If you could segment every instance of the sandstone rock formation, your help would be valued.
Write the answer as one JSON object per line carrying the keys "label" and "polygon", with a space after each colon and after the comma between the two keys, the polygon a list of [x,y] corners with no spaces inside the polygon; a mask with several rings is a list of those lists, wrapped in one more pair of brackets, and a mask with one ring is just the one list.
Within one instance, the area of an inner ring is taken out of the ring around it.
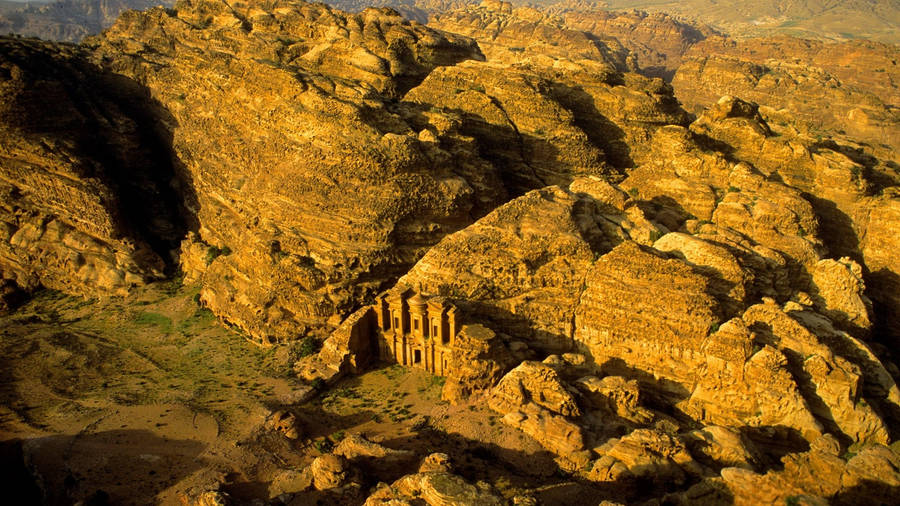
{"label": "sandstone rock formation", "polygon": [[161,152],[165,140],[156,134],[152,123],[141,116],[150,106],[142,102],[144,92],[138,84],[104,72],[84,60],[80,49],[47,45],[36,41],[0,38],[0,135],[3,139],[0,151],[0,275],[29,292],[41,286],[92,297],[126,294],[129,288],[163,276],[165,248],[178,238],[179,217],[166,172],[172,169]]}
{"label": "sandstone rock formation", "polygon": [[697,111],[715,102],[722,95],[732,95],[766,106],[766,114],[777,126],[788,131],[797,130],[814,140],[828,135],[850,143],[854,140],[868,145],[867,149],[892,158],[898,142],[898,119],[894,110],[898,99],[897,91],[891,83],[896,81],[896,47],[865,41],[857,41],[833,44],[790,38],[735,40],[715,36],[694,46],[685,54],[685,61],[672,79],[679,98],[690,110]]}
{"label": "sandstone rock formation", "polygon": [[467,504],[481,506],[503,505],[505,501],[493,491],[477,487],[468,483],[462,478],[456,475],[445,472],[436,471],[408,475],[401,478],[389,486],[383,486],[370,495],[364,505],[372,506],[408,503],[415,500],[420,501],[429,506],[434,506],[450,504]]}
{"label": "sandstone rock formation", "polygon": [[288,439],[297,439],[301,437],[302,433],[302,428],[299,423],[294,414],[281,410],[271,414],[267,422],[269,427],[281,433]]}
{"label": "sandstone rock formation", "polygon": [[827,499],[832,504],[850,504],[888,502],[893,502],[892,490],[900,481],[897,471],[898,454],[883,446],[874,446],[866,449],[845,461],[837,455],[837,445],[829,447],[820,446],[806,453],[787,456],[783,459],[784,469],[780,471],[770,471],[763,475],[739,468],[726,468],[721,473],[723,485],[734,498],[734,504],[756,504],[760,501],[768,502],[789,501],[794,497],[805,495]]}
{"label": "sandstone rock formation", "polygon": [[[268,499],[289,503],[468,504],[604,502],[697,503],[890,501],[900,484],[895,446],[900,420],[900,391],[896,384],[900,276],[895,245],[900,206],[890,135],[893,92],[876,92],[892,75],[851,79],[852,67],[809,65],[843,47],[884,63],[892,50],[865,44],[730,42],[661,15],[605,14],[574,3],[518,8],[508,3],[404,2],[411,11],[431,15],[428,27],[383,8],[351,14],[296,0],[259,1],[183,0],[176,9],[126,13],[107,31],[77,47],[0,38],[0,312],[15,306],[18,295],[44,286],[91,298],[122,293],[179,269],[202,305],[262,344],[304,337],[304,357],[295,364],[290,395],[261,393],[268,403],[247,443],[261,454],[280,448],[280,459],[253,456],[254,480],[268,484]],[[393,384],[394,368],[357,381],[345,376],[362,372],[378,358],[399,358],[418,369]],[[377,389],[387,383],[406,401],[385,419]],[[674,83],[695,115],[692,121],[663,79],[688,54]],[[836,121],[870,119],[868,126],[836,133]],[[765,102],[777,93],[803,91],[793,104]],[[241,492],[236,475],[220,475],[222,490]],[[721,80],[731,97],[698,88]],[[824,102],[836,116],[813,126]],[[447,376],[439,399],[431,373]],[[287,399],[291,406],[269,406],[270,398]],[[717,48],[718,56],[698,56],[703,48]],[[343,381],[337,391],[305,403]],[[18,354],[18,340],[3,343]]]}
{"label": "sandstone rock formation", "polygon": [[78,42],[87,36],[98,34],[102,30],[112,25],[121,13],[127,10],[142,10],[161,5],[170,8],[175,2],[171,0],[58,0],[45,3],[25,3],[0,9],[0,33],[6,34],[13,33],[29,37],[36,37],[47,40]]}
{"label": "sandstone rock formation", "polygon": [[681,441],[659,430],[639,429],[619,439],[611,439],[595,450],[601,457],[593,462],[587,475],[591,480],[601,482],[631,482],[632,487],[639,482],[658,487],[665,484],[684,483],[690,474],[699,475],[702,471]]}
{"label": "sandstone rock formation", "polygon": [[[572,314],[565,309],[576,299],[584,273],[592,262],[597,251],[601,251],[619,237],[607,237],[594,215],[600,214],[589,201],[558,188],[551,187],[531,192],[502,206],[472,226],[446,238],[423,257],[399,282],[422,292],[439,294],[460,300],[461,307],[475,317],[484,318],[520,337],[528,336],[533,344],[547,348],[566,350],[572,346],[567,336],[571,335]],[[504,244],[502,251],[497,249],[498,244]]]}
{"label": "sandstone rock formation", "polygon": [[717,33],[709,27],[692,25],[662,12],[649,13],[637,10],[625,11],[603,11],[587,3],[575,2],[563,2],[547,9],[553,12],[558,10],[566,26],[578,29],[599,37],[613,37],[633,54],[641,74],[670,81],[676,70],[681,66],[683,55],[695,44]]}
{"label": "sandstone rock formation", "polygon": [[581,411],[576,403],[575,399],[560,380],[554,369],[541,363],[525,361],[508,373],[491,392],[489,407],[503,415],[503,422],[520,430],[560,457],[561,466],[572,468],[577,468],[585,464],[588,460],[582,428],[571,419],[581,415]]}
{"label": "sandstone rock formation", "polygon": [[694,0],[684,1],[664,0],[650,3],[637,0],[608,0],[605,4],[607,8],[620,9],[638,8],[664,12],[705,22],[742,38],[753,36],[785,34],[830,40],[863,39],[873,39],[893,43],[897,42],[897,28],[900,24],[900,9],[892,2],[850,0],[834,3],[805,0],[787,2],[779,0],[764,0],[751,2],[746,0]]}
{"label": "sandstone rock formation", "polygon": [[473,394],[486,391],[492,387],[513,364],[515,358],[502,339],[489,329],[481,325],[465,325],[456,338],[449,362],[449,374],[442,390],[442,398],[452,403],[467,399]]}
{"label": "sandstone rock formation", "polygon": [[[214,1],[182,2],[174,12],[160,9],[123,15],[113,28],[87,43],[98,63],[141,82],[172,115],[167,123],[180,175],[196,196],[187,202],[198,223],[196,246],[184,247],[185,263],[196,269],[186,274],[202,283],[202,299],[210,309],[262,341],[295,337],[354,307],[394,273],[417,259],[423,249],[470,220],[469,216],[494,202],[503,193],[477,154],[453,158],[433,142],[419,140],[417,130],[386,108],[385,99],[402,95],[435,67],[481,56],[472,41],[415,25],[388,11],[371,10],[352,16],[322,6],[299,3],[229,5]],[[427,110],[406,112],[427,118]],[[339,136],[331,128],[342,126]]]}
{"label": "sandstone rock formation", "polygon": [[[672,89],[658,79],[648,79],[632,72],[620,74],[616,71],[636,70],[637,66],[623,58],[618,40],[568,28],[565,21],[529,8],[510,10],[508,4],[487,2],[475,9],[456,11],[434,18],[430,26],[471,36],[484,48],[488,63],[474,64],[462,74],[463,67],[454,67],[433,75],[410,99],[456,107],[502,129],[489,135],[495,136],[511,127],[513,132],[492,142],[496,151],[488,155],[492,161],[499,162],[519,178],[531,176],[545,185],[571,182],[571,175],[604,173],[603,161],[616,168],[630,167],[646,155],[643,141],[663,123],[686,123],[686,117],[672,97]],[[468,94],[455,91],[474,87],[460,85],[477,72],[479,78],[475,90],[487,96],[473,103]],[[502,69],[514,79],[490,80],[487,76]],[[558,159],[548,167],[550,157]],[[480,103],[490,98],[491,105]]]}
{"label": "sandstone rock formation", "polygon": [[[655,403],[673,404],[693,419],[733,427],[783,427],[778,436],[786,441],[811,440],[829,432],[843,442],[888,442],[886,427],[898,405],[893,381],[865,343],[868,311],[859,269],[846,259],[843,263],[823,258],[833,236],[820,230],[820,212],[796,189],[765,175],[774,170],[802,186],[799,168],[778,169],[764,153],[786,147],[784,141],[772,137],[754,105],[728,98],[699,118],[689,129],[673,126],[656,131],[652,161],[637,167],[622,184],[630,198],[616,188],[587,177],[574,180],[569,191],[545,189],[514,200],[434,247],[401,281],[417,290],[454,296],[473,318],[487,320],[545,351],[564,350],[568,342],[585,351],[597,371],[638,380],[638,391],[647,391]],[[505,380],[494,390],[499,411],[512,414],[514,405],[531,407],[508,417],[512,424],[534,434],[553,426],[559,438],[540,437],[554,453],[577,452],[581,428],[526,396],[503,396]],[[514,269],[538,252],[548,264],[565,265],[566,277],[547,282],[539,273]],[[567,291],[553,290],[553,312],[531,310],[549,288],[563,286]],[[730,154],[748,159],[735,161],[718,150],[721,145],[737,146]],[[628,423],[645,423],[654,416],[632,414]],[[753,135],[765,146],[750,150]],[[813,179],[805,188],[825,185]],[[529,226],[540,218],[541,228]]]}
{"label": "sandstone rock formation", "polygon": [[374,324],[374,320],[371,308],[366,307],[357,311],[342,322],[334,332],[323,342],[322,349],[315,354],[304,357],[293,366],[299,377],[307,381],[312,382],[318,379],[325,382],[333,383],[348,373],[358,373],[378,355],[370,338]]}

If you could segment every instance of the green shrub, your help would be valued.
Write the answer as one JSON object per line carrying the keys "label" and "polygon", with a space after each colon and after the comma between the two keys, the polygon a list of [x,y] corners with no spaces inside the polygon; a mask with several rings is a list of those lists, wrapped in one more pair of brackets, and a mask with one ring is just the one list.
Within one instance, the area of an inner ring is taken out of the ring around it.
{"label": "green shrub", "polygon": [[298,358],[306,357],[314,354],[318,352],[321,347],[321,343],[317,340],[311,337],[307,336],[302,339],[296,349],[297,350],[296,354]]}
{"label": "green shrub", "polygon": [[321,453],[329,453],[333,448],[333,444],[327,439],[322,439],[320,440],[316,440],[314,443],[315,448]]}
{"label": "green shrub", "polygon": [[156,326],[166,333],[171,332],[173,328],[173,323],[172,319],[159,313],[147,312],[141,312],[135,317],[134,322],[139,325],[152,326]]}
{"label": "green shrub", "polygon": [[231,249],[227,245],[222,248],[219,248],[215,246],[209,246],[207,249],[206,256],[205,260],[207,265],[220,256],[226,256],[232,253]]}

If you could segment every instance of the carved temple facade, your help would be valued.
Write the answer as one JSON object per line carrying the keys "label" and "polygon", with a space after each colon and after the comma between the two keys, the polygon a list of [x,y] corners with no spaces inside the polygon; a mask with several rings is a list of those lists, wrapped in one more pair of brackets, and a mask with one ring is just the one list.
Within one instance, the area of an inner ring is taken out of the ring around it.
{"label": "carved temple facade", "polygon": [[411,290],[400,291],[396,290],[383,293],[376,298],[374,308],[377,318],[378,340],[380,359],[387,361],[393,361],[405,366],[420,368],[440,376],[446,376],[451,348],[458,331],[458,309],[442,297],[434,297],[427,299]]}

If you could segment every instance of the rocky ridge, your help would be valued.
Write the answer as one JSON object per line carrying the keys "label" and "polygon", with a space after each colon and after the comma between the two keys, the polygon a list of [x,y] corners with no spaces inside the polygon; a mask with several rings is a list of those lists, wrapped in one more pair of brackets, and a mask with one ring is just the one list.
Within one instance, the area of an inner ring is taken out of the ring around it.
{"label": "rocky ridge", "polygon": [[[465,9],[423,26],[382,8],[350,15],[319,4],[289,1],[236,3],[184,0],[175,9],[125,13],[109,31],[76,47],[0,38],[3,203],[2,303],[11,308],[20,292],[46,286],[85,296],[110,295],[181,269],[202,304],[261,343],[326,337],[321,350],[297,363],[296,399],[309,399],[349,374],[360,373],[375,357],[370,300],[392,284],[452,301],[462,315],[442,392],[444,416],[461,406],[492,413],[477,442],[509,430],[520,439],[491,450],[508,457],[530,442],[543,449],[524,458],[552,461],[574,494],[619,501],[746,503],[761,500],[880,501],[896,493],[900,394],[892,347],[897,341],[896,185],[878,151],[855,152],[837,139],[810,139],[793,120],[778,126],[764,107],[728,95],[690,117],[662,80],[640,75],[622,47],[593,40],[554,17],[497,3]],[[271,481],[270,497],[301,502],[310,497],[358,504],[535,501],[454,473],[448,458],[429,454],[417,468],[412,454],[352,436],[333,450],[322,445],[302,470],[287,466]],[[265,430],[298,444],[309,434],[287,410],[278,410],[265,421]],[[409,438],[426,437],[437,422],[423,417],[411,423]],[[536,32],[544,38],[528,53],[511,50]],[[86,130],[105,134],[98,148],[78,133]],[[380,487],[372,477],[380,462],[390,469]],[[59,110],[51,110],[40,96],[58,97]],[[584,48],[572,58],[555,48]],[[227,500],[214,491],[208,501]]]}
{"label": "rocky ridge", "polygon": [[31,3],[8,7],[0,11],[0,34],[14,33],[28,37],[36,37],[47,40],[78,42],[87,36],[94,35],[113,24],[122,12],[129,10],[143,10],[156,6],[172,7],[174,0],[57,0],[46,3]]}
{"label": "rocky ridge", "polygon": [[897,94],[897,51],[895,46],[867,41],[828,43],[786,37],[742,40],[714,37],[694,45],[687,53],[673,80],[679,98],[689,110],[698,111],[709,106],[724,95],[740,97],[764,106],[763,113],[776,130],[803,135],[812,140],[831,137],[848,148],[870,153],[887,160],[893,160],[898,141]]}

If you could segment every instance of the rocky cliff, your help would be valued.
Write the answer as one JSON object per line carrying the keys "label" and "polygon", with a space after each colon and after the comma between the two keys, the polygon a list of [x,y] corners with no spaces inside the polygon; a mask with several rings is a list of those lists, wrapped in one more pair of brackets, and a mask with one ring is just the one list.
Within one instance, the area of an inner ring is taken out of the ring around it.
{"label": "rocky cliff", "polygon": [[[431,401],[434,414],[391,429],[389,443],[416,449],[453,444],[489,463],[452,474],[447,457],[432,453],[416,469],[409,453],[355,438],[331,452],[322,438],[291,463],[270,461],[261,480],[287,499],[379,504],[399,501],[529,503],[522,489],[559,504],[581,500],[748,503],[758,500],[885,501],[899,482],[894,444],[900,432],[900,392],[896,384],[900,275],[895,248],[900,203],[888,119],[876,130],[835,130],[850,103],[871,116],[892,111],[881,78],[853,78],[841,65],[809,70],[833,48],[804,43],[802,59],[786,63],[791,45],[706,39],[667,18],[638,15],[613,18],[569,10],[540,10],[491,1],[434,16],[427,27],[386,8],[351,13],[296,0],[258,1],[182,0],[175,8],[124,13],[109,30],[76,46],[16,38],[0,38],[0,308],[7,311],[41,286],[91,298],[123,294],[155,279],[181,274],[201,305],[263,345],[305,339],[297,353],[283,346],[299,382],[282,399],[308,399],[377,359],[379,331],[394,332],[368,304],[386,288],[412,288],[452,331],[439,344],[446,384],[422,372],[422,397],[390,412],[394,422]],[[355,411],[324,419],[325,407],[361,384],[350,383],[308,409],[309,432],[283,409],[267,418],[266,427],[293,441],[322,431],[337,442],[336,424],[379,424],[369,412],[357,423],[360,408],[377,404],[373,391],[353,395]],[[649,40],[687,58],[671,85],[638,72],[670,62],[638,49]],[[385,457],[399,470],[378,470],[381,486],[361,475]],[[477,471],[499,484],[513,474],[519,484],[502,492],[478,480]],[[891,53],[883,46],[847,45],[879,61]],[[655,24],[674,28],[657,39],[641,30]],[[294,448],[268,435],[251,444]],[[636,25],[634,39],[595,32],[625,30]],[[824,103],[839,113],[814,124]],[[752,44],[770,48],[762,69]],[[787,104],[772,101],[782,89],[794,94]],[[721,47],[719,56],[698,56],[703,47]],[[723,98],[696,83],[721,84]],[[381,371],[383,386],[402,368]],[[404,312],[403,289],[390,308]],[[319,353],[313,344],[330,333]]]}
{"label": "rocky cliff", "polygon": [[15,6],[8,6],[0,12],[0,34],[14,33],[25,36],[57,41],[78,42],[87,36],[96,34],[113,24],[122,12],[133,9],[142,10],[161,5],[169,7],[174,4],[174,0],[58,0],[50,3],[22,4]]}
{"label": "rocky cliff", "polygon": [[179,200],[170,183],[173,176],[172,161],[165,156],[167,139],[151,118],[155,112],[146,90],[136,83],[104,71],[86,61],[84,52],[77,48],[16,39],[3,39],[0,51],[0,158],[0,176],[2,240],[0,244],[0,273],[27,291],[42,286],[93,297],[127,293],[128,288],[162,276],[170,249],[180,240],[184,226],[178,211]]}
{"label": "rocky cliff", "polygon": [[897,50],[895,46],[865,41],[828,43],[784,37],[768,39],[752,39],[737,41],[726,38],[710,38],[694,46],[687,52],[685,61],[672,80],[679,98],[690,110],[697,111],[710,105],[724,95],[731,95],[756,102],[766,107],[765,114],[776,127],[790,127],[811,139],[834,137],[842,143],[892,161],[898,144],[897,89]]}
{"label": "rocky cliff", "polygon": [[[72,59],[84,60],[142,90],[154,106],[147,118],[156,122],[165,145],[153,155],[171,168],[164,185],[177,195],[183,211],[177,217],[189,233],[179,252],[186,279],[203,283],[202,299],[214,312],[263,341],[292,338],[338,320],[399,275],[441,237],[468,224],[511,196],[586,174],[615,176],[647,155],[645,141],[659,125],[685,121],[667,86],[637,75],[617,73],[618,62],[597,51],[574,61],[549,55],[529,66],[501,59],[486,62],[475,41],[408,22],[391,11],[368,10],[355,16],[307,4],[227,5],[215,2],[182,2],[176,9],[127,13],[101,37],[89,39]],[[540,23],[551,41],[564,40],[568,33]],[[572,61],[563,69],[552,62]]]}
{"label": "rocky cliff", "polygon": [[183,165],[181,175],[197,197],[189,205],[198,225],[182,248],[186,276],[203,284],[202,298],[211,309],[260,339],[293,338],[360,303],[446,233],[461,227],[502,198],[504,191],[493,168],[485,163],[448,116],[424,107],[392,103],[436,67],[483,57],[472,41],[422,27],[388,11],[370,10],[351,16],[324,6],[292,3],[227,5],[220,2],[183,2],[173,12],[160,9],[126,15],[102,37],[86,42],[97,62],[140,83],[171,112],[172,156]]}
{"label": "rocky cliff", "polygon": [[605,5],[612,9],[628,9],[637,8],[664,12],[702,21],[734,35],[744,37],[786,34],[800,37],[844,40],[858,38],[877,40],[890,43],[897,43],[897,28],[900,23],[900,10],[895,2],[880,0],[823,1],[819,0],[764,0],[758,1],[736,0],[643,1],[629,0],[606,0]]}

